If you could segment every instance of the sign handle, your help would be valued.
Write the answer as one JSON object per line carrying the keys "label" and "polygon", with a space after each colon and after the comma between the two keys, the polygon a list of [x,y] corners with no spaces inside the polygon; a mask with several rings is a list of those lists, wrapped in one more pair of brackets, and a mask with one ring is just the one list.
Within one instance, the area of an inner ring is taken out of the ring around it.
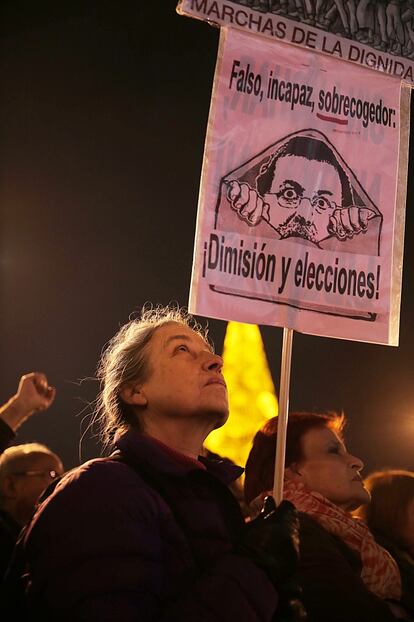
{"label": "sign handle", "polygon": [[278,420],[277,442],[276,446],[275,469],[273,493],[274,498],[277,506],[281,503],[283,496],[283,488],[285,464],[286,441],[289,406],[289,397],[290,379],[293,335],[293,329],[287,328],[283,328],[283,340],[280,379],[280,390]]}

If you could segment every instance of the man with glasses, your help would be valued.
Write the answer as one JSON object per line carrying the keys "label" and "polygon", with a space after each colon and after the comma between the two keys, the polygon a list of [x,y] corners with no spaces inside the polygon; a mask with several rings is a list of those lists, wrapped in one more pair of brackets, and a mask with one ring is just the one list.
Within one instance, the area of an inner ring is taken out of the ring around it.
{"label": "man with glasses", "polygon": [[33,414],[47,409],[54,401],[55,389],[50,387],[44,374],[34,372],[21,377],[16,394],[0,409],[0,577],[2,577],[9,563],[14,546],[21,529],[32,516],[38,498],[49,485],[51,481],[63,473],[63,466],[60,458],[47,447],[38,443],[24,444],[4,449],[13,439],[17,429]]}
{"label": "man with glasses", "polygon": [[4,575],[10,560],[11,555],[21,529],[32,516],[38,499],[43,492],[55,478],[63,475],[63,466],[59,457],[44,445],[36,443],[30,443],[7,448],[0,458],[0,576]]}

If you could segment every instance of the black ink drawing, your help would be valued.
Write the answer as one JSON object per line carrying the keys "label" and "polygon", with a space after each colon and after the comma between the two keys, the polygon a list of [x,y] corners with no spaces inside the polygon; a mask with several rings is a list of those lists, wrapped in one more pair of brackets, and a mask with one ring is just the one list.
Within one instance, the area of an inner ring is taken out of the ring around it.
{"label": "black ink drawing", "polygon": [[402,2],[395,0],[232,0],[237,4],[265,13],[273,13],[318,28],[372,47],[381,52],[385,52],[410,59],[414,59],[414,0],[409,0]]}
{"label": "black ink drawing", "polygon": [[[237,214],[238,218],[251,228],[265,222],[279,239],[310,243],[319,248],[331,248],[334,240],[336,249],[365,254],[379,255],[379,249],[382,215],[358,181],[356,176],[324,134],[315,129],[307,129],[286,136],[241,167],[225,176],[222,181],[226,189],[227,204]],[[368,237],[370,241],[368,245],[365,236],[370,229],[375,229]],[[219,198],[220,210],[225,206]],[[352,248],[348,241],[353,241]]]}

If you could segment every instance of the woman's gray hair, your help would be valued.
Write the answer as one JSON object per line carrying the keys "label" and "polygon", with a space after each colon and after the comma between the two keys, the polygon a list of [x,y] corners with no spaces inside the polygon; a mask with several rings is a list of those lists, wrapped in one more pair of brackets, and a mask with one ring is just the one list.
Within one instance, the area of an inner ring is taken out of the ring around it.
{"label": "woman's gray hair", "polygon": [[148,377],[151,371],[148,360],[149,343],[157,329],[169,323],[176,323],[187,326],[198,333],[207,341],[207,329],[203,329],[192,316],[179,307],[164,306],[158,306],[154,308],[143,308],[140,318],[133,319],[123,326],[109,342],[103,352],[97,370],[97,376],[101,386],[101,390],[97,399],[96,418],[100,424],[101,436],[105,446],[110,445],[116,433],[126,431],[132,427],[141,430],[141,425],[139,419],[131,406],[125,403],[120,396],[120,391],[126,383],[133,381],[144,382]]}

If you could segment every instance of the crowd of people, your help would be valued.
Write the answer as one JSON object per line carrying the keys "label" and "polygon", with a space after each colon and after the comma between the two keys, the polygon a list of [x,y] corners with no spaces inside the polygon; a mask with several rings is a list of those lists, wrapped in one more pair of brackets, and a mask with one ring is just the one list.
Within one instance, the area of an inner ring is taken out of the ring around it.
{"label": "crowd of people", "polygon": [[414,59],[414,5],[413,0],[241,0],[233,0],[238,4],[266,13],[271,13],[284,16],[301,22],[371,46],[381,51]]}
{"label": "crowd of people", "polygon": [[177,309],[159,308],[147,311],[121,328],[106,347],[97,370],[101,386],[97,409],[106,456],[97,458],[65,473],[60,457],[47,447],[37,443],[16,445],[16,431],[30,416],[53,405],[55,392],[42,372],[23,375],[16,393],[0,410],[0,570],[2,577],[0,608],[6,619],[51,620],[170,622],[386,622],[414,620],[414,472],[397,470],[377,472],[362,480],[363,461],[349,453],[343,437],[344,417],[329,413],[290,413],[288,424],[283,502],[276,508],[272,493],[278,419],[270,419],[254,438],[245,473],[245,497],[249,513],[247,518],[234,491],[234,482],[240,479],[242,469],[228,460],[204,452],[204,442],[211,431],[227,422],[228,400],[221,360],[204,331],[192,317]]}

